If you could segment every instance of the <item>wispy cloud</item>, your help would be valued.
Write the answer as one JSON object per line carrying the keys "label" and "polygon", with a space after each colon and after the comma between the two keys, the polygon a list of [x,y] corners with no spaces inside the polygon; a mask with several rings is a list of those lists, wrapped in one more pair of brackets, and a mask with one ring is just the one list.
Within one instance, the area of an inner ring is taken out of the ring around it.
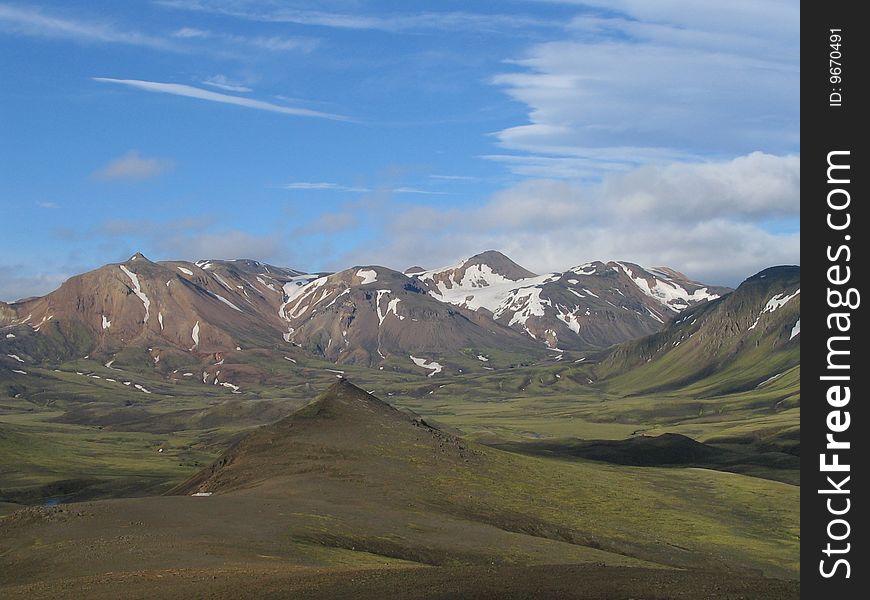
{"label": "wispy cloud", "polygon": [[629,0],[553,0],[559,3],[606,7],[608,16],[582,14],[568,21],[562,39],[532,45],[520,58],[507,62],[517,68],[492,79],[508,96],[528,107],[528,122],[499,130],[495,135],[501,147],[517,154],[492,158],[506,162],[515,173],[528,176],[585,177],[617,168],[623,170],[644,164],[665,164],[672,159],[697,161],[712,156],[736,156],[758,150],[780,154],[799,151],[799,66],[798,3],[770,0],[736,4],[699,0],[687,9],[682,3]]}
{"label": "wispy cloud", "polygon": [[225,75],[220,74],[207,78],[201,81],[202,84],[206,85],[227,91],[239,93],[248,93],[253,91],[252,88],[246,86],[240,83],[230,80]]}
{"label": "wispy cloud", "polygon": [[294,182],[283,184],[279,187],[290,190],[330,191],[349,192],[356,192],[365,193],[373,190],[365,187],[353,186],[349,186],[328,182]]}
{"label": "wispy cloud", "polygon": [[92,44],[118,44],[143,47],[170,52],[199,54],[203,53],[214,54],[228,58],[238,58],[264,51],[275,53],[295,51],[310,52],[320,43],[312,37],[249,36],[190,27],[183,27],[164,35],[147,33],[105,21],[49,12],[43,9],[0,3],[0,33],[55,40],[64,40]]}
{"label": "wispy cloud", "polygon": [[521,14],[477,13],[458,11],[434,11],[399,13],[384,15],[362,14],[299,9],[276,3],[263,3],[259,5],[237,0],[157,0],[157,4],[170,8],[218,14],[259,22],[285,23],[342,29],[397,32],[431,30],[468,31],[506,35],[513,35],[533,27],[562,28],[565,23]]}
{"label": "wispy cloud", "polygon": [[362,193],[385,192],[399,194],[445,195],[446,192],[430,190],[406,186],[400,186],[396,187],[384,186],[373,188],[361,186],[351,186],[330,182],[292,182],[278,186],[283,189],[294,190],[319,191],[328,191]]}
{"label": "wispy cloud", "polygon": [[205,39],[210,38],[214,35],[210,31],[188,27],[183,27],[171,33],[173,37],[184,39]]}
{"label": "wispy cloud", "polygon": [[50,15],[38,9],[0,3],[0,31],[20,35],[53,39],[63,39],[89,43],[108,43],[148,47],[162,50],[181,51],[182,48],[165,38],[127,29],[123,29],[109,23],[85,20],[64,16]]}
{"label": "wispy cloud", "polygon": [[131,150],[124,155],[113,160],[104,167],[94,173],[92,178],[103,181],[138,181],[157,177],[172,168],[174,164],[171,160],[160,158],[150,158],[142,157],[137,150]]}
{"label": "wispy cloud", "polygon": [[309,37],[256,36],[246,36],[224,32],[220,32],[191,27],[183,27],[172,32],[172,37],[187,40],[210,40],[227,43],[237,46],[246,46],[256,50],[265,50],[271,52],[278,52],[297,51],[308,52],[314,49],[319,43],[317,39]]}
{"label": "wispy cloud", "polygon": [[433,174],[428,176],[431,179],[446,181],[472,181],[477,178],[471,176],[453,175],[449,175]]}
{"label": "wispy cloud", "polygon": [[235,105],[253,109],[278,113],[289,115],[320,118],[341,121],[351,121],[349,117],[302,108],[277,105],[269,102],[248,98],[218,93],[182,84],[155,82],[135,80],[94,77],[93,80],[99,82],[117,84],[151,92],[162,93],[198,99],[213,102]]}
{"label": "wispy cloud", "polygon": [[410,194],[433,195],[447,195],[447,192],[439,191],[428,190],[419,188],[404,186],[406,187],[398,187],[390,189],[393,193],[402,194]]}
{"label": "wispy cloud", "polygon": [[47,201],[40,201],[35,203],[39,208],[48,209],[57,209],[61,207],[58,203]]}

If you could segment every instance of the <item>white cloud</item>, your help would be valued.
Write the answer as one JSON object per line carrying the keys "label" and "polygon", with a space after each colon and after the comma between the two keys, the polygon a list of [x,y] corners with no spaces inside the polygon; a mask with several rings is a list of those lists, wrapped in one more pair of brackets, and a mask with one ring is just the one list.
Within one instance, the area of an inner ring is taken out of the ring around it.
{"label": "white cloud", "polygon": [[61,207],[59,203],[47,201],[40,201],[35,203],[39,208],[49,209],[57,209]]}
{"label": "white cloud", "polygon": [[[756,2],[646,2],[627,0],[613,3],[591,2],[609,10],[623,10],[623,16],[579,16],[570,23],[566,39],[533,45],[521,58],[509,62],[517,69],[497,75],[491,80],[512,98],[528,106],[528,122],[496,132],[500,146],[517,154],[497,157],[521,175],[544,174],[542,169],[557,168],[553,176],[580,178],[593,176],[597,172],[649,163],[664,164],[679,154],[688,157],[734,156],[760,150],[779,154],[797,152],[799,139],[799,52],[798,3],[775,0]],[[561,160],[542,165],[542,157]]]}
{"label": "white cloud", "polygon": [[446,192],[430,190],[407,186],[400,186],[396,187],[384,186],[377,188],[372,188],[360,186],[351,186],[330,182],[292,182],[278,186],[283,189],[294,190],[317,191],[329,191],[363,193],[380,192],[396,194],[444,195]]}
{"label": "white cloud", "polygon": [[348,186],[331,182],[301,182],[293,182],[281,185],[280,188],[291,190],[320,191],[328,191],[351,192],[365,193],[371,191],[369,188],[357,186]]}
{"label": "white cloud", "polygon": [[121,29],[109,23],[89,21],[47,14],[41,10],[2,3],[0,7],[0,31],[21,35],[51,39],[65,39],[93,43],[112,43],[148,47],[163,50],[179,51],[180,49],[169,40],[135,31]]}
{"label": "white cloud", "polygon": [[94,77],[94,81],[117,84],[152,92],[169,94],[220,103],[230,104],[253,109],[297,116],[313,117],[334,120],[347,121],[351,119],[344,116],[301,108],[277,105],[269,102],[248,98],[218,93],[182,84],[166,83],[134,80]]}
{"label": "white cloud", "polygon": [[458,182],[473,181],[477,179],[471,176],[453,175],[433,174],[428,176],[431,179],[446,181],[454,181]]}
{"label": "white cloud", "polygon": [[321,10],[309,10],[288,6],[284,3],[268,2],[251,3],[245,0],[156,0],[157,4],[168,8],[217,14],[258,22],[281,23],[355,30],[373,30],[389,32],[417,31],[438,29],[451,31],[468,30],[480,33],[512,34],[530,27],[562,27],[562,22],[536,18],[528,15],[514,14],[476,13],[457,11],[441,11],[411,12],[375,15]]}
{"label": "white cloud", "polygon": [[183,27],[172,32],[172,37],[188,40],[210,40],[229,43],[236,46],[247,46],[258,51],[265,50],[271,52],[301,51],[306,52],[313,50],[318,44],[318,40],[306,37],[255,36],[251,37],[190,27]]}
{"label": "white cloud", "polygon": [[10,302],[35,296],[40,296],[52,291],[71,276],[67,273],[36,273],[22,266],[6,266],[0,265],[0,301]]}
{"label": "white cloud", "polygon": [[107,181],[124,180],[133,181],[149,179],[159,176],[172,168],[174,163],[167,159],[142,157],[137,150],[130,150],[125,155],[113,160],[104,167],[94,173],[93,177],[98,180]]}
{"label": "white cloud", "polygon": [[252,88],[246,86],[240,83],[230,80],[225,75],[219,74],[205,79],[200,82],[205,85],[206,85],[227,91],[238,93],[244,93],[253,92]]}
{"label": "white cloud", "polygon": [[171,34],[175,37],[185,39],[206,39],[212,37],[212,33],[210,31],[187,27],[182,27]]}
{"label": "white cloud", "polygon": [[[562,269],[590,260],[624,259],[648,266],[670,266],[708,283],[734,284],[771,264],[799,263],[799,234],[793,227],[799,216],[799,158],[792,156],[777,156],[755,153],[727,161],[646,167],[610,175],[600,183],[577,184],[553,179],[529,180],[495,194],[482,206],[467,209],[412,205],[390,207],[378,245],[366,244],[335,260],[336,265],[352,260],[401,268],[424,261],[426,267],[437,267],[486,248],[498,248],[525,266],[539,272]],[[756,224],[763,221],[781,223],[784,233],[773,233]],[[384,220],[383,206],[376,209]]]}

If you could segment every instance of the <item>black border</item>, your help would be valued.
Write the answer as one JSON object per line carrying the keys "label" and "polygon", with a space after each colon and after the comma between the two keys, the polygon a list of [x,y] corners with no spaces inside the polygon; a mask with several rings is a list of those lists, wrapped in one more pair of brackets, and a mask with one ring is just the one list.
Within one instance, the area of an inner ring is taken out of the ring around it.
{"label": "black border", "polygon": [[[801,158],[802,265],[806,267],[803,285],[801,345],[808,360],[802,361],[801,454],[801,590],[803,598],[839,600],[866,598],[870,591],[866,583],[870,566],[867,562],[864,520],[866,496],[857,490],[868,487],[863,463],[866,459],[865,430],[869,426],[862,378],[866,377],[861,350],[866,340],[862,306],[853,311],[850,348],[851,376],[850,429],[843,437],[852,443],[851,451],[841,453],[841,461],[850,464],[851,507],[847,517],[851,526],[851,551],[846,556],[851,566],[850,579],[839,576],[825,579],[820,573],[820,560],[827,558],[822,552],[828,541],[826,530],[830,518],[825,503],[828,497],[818,492],[829,485],[819,468],[820,453],[825,452],[826,417],[829,409],[825,395],[829,384],[819,380],[827,365],[827,314],[833,311],[827,304],[828,247],[843,244],[845,234],[850,234],[852,279],[848,285],[863,291],[863,276],[866,271],[863,238],[867,226],[858,212],[865,199],[866,159],[862,130],[867,119],[862,113],[869,110],[862,80],[868,74],[861,71],[868,52],[866,40],[870,24],[864,23],[858,14],[863,5],[857,2],[804,2],[801,8]],[[849,185],[852,224],[849,231],[835,232],[827,226],[827,194],[831,187],[827,182],[828,153],[836,150],[850,150],[851,180]],[[842,29],[842,83],[832,84],[830,80],[830,32],[832,28]],[[831,106],[830,93],[840,87],[843,97],[841,106]]]}

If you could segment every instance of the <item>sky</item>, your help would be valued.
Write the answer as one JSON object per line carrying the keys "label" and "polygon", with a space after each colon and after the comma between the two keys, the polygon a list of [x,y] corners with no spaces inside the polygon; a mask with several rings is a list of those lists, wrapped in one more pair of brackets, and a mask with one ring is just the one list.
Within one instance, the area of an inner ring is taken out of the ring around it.
{"label": "sky", "polygon": [[444,266],[484,250],[497,249],[537,273],[560,270],[592,260],[627,260],[647,266],[670,266],[706,283],[732,285],[767,266],[799,263],[799,2],[795,0],[607,0],[498,0],[461,1],[275,0],[0,0],[0,301],[50,292],[69,276],[142,252],[152,260],[252,258],[315,273],[371,263],[396,268]]}

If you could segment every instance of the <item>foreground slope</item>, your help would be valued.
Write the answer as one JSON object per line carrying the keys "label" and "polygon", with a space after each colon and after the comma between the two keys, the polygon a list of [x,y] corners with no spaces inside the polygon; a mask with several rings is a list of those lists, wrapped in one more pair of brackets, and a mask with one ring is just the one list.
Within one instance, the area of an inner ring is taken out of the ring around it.
{"label": "foreground slope", "polygon": [[[547,577],[547,569],[535,571],[532,565],[587,565],[586,571],[552,567],[556,580],[608,579],[599,569],[628,569],[634,597],[643,597],[656,580],[686,591],[713,581],[723,590],[734,590],[734,580],[773,587],[781,597],[793,597],[795,587],[756,580],[757,575],[793,578],[798,574],[798,494],[795,486],[704,470],[667,471],[520,456],[473,444],[429,426],[418,417],[397,410],[347,382],[339,381],[318,399],[295,414],[245,436],[212,465],[175,489],[176,495],[73,504],[53,509],[27,509],[0,520],[0,582],[7,597],[25,596],[39,590],[71,594],[87,583],[92,596],[99,597],[100,582],[144,581],[166,576],[172,581],[195,581],[202,569],[212,569],[230,592],[273,581],[278,568],[286,578],[320,575],[334,585],[336,567],[376,567],[400,578],[395,569],[427,565],[450,568],[467,582],[487,573],[455,567],[510,565],[516,578]],[[673,576],[658,570],[674,566],[695,575]]]}

